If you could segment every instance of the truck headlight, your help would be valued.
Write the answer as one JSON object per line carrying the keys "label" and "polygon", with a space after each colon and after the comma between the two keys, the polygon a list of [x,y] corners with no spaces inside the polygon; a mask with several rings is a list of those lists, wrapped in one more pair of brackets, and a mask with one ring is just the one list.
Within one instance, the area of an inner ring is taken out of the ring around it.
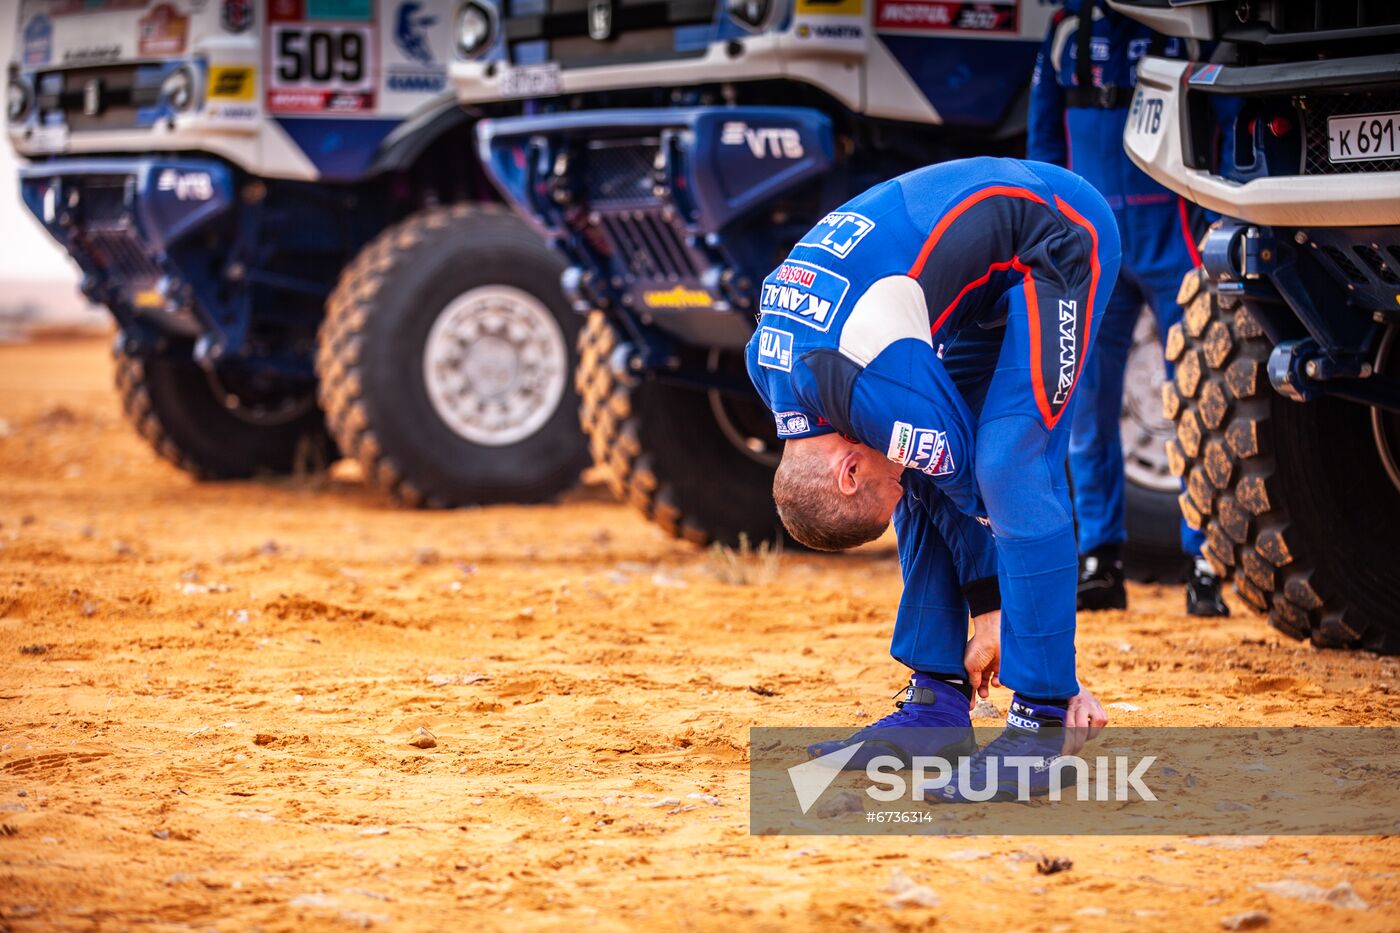
{"label": "truck headlight", "polygon": [[729,16],[747,26],[756,28],[761,26],[767,18],[770,10],[770,0],[725,0]]}
{"label": "truck headlight", "polygon": [[467,3],[459,10],[457,20],[457,44],[459,53],[464,57],[469,58],[483,51],[491,39],[491,19],[487,11],[476,3]]}
{"label": "truck headlight", "polygon": [[28,116],[33,104],[33,96],[27,84],[17,77],[11,77],[8,84],[7,95],[7,118],[10,124],[17,124],[21,122]]}
{"label": "truck headlight", "polygon": [[165,78],[161,85],[161,98],[175,113],[183,113],[193,109],[197,101],[196,79],[192,69],[188,66],[181,66]]}

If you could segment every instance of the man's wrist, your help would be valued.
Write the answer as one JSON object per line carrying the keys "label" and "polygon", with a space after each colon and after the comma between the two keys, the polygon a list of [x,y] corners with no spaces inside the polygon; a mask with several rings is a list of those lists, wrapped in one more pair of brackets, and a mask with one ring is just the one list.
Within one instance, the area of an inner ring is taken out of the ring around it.
{"label": "man's wrist", "polygon": [[1001,610],[1001,602],[998,579],[993,575],[968,582],[963,585],[962,591],[972,617],[976,617]]}

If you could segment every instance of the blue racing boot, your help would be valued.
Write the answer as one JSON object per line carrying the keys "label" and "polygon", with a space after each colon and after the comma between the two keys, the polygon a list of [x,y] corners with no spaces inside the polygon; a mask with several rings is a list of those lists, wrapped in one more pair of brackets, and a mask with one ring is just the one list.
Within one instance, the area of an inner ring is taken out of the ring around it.
{"label": "blue racing boot", "polygon": [[[1018,785],[1024,779],[1027,798],[1049,794],[1053,775],[1052,764],[1061,756],[1066,710],[1064,706],[1029,701],[1014,694],[1003,733],[975,753],[968,762],[955,764],[955,772],[944,785],[927,784],[923,787],[925,798],[948,803],[964,803],[1022,799]],[[1075,772],[1068,768],[1064,780],[1072,786]],[[1007,759],[1031,759],[1019,761]]]}
{"label": "blue racing boot", "polygon": [[915,756],[938,756],[949,760],[972,754],[976,749],[969,713],[969,695],[958,686],[922,672],[914,672],[895,712],[845,738],[812,744],[807,750],[810,758],[820,758],[860,742],[860,748],[842,765],[842,770],[864,770],[872,759],[881,756],[896,756],[908,768]]}

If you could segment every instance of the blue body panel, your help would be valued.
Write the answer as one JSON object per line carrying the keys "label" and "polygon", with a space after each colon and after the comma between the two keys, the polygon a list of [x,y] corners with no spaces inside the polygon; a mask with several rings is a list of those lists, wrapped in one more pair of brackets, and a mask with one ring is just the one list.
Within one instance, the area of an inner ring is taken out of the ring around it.
{"label": "blue body panel", "polygon": [[507,199],[566,254],[574,268],[565,285],[577,307],[630,307],[690,342],[740,346],[747,340],[750,324],[731,309],[748,307],[771,244],[780,234],[764,230],[759,242],[738,242],[733,230],[751,223],[757,211],[826,176],[835,162],[832,123],[823,113],[803,108],[730,107],[675,110],[628,109],[484,120],[477,128],[482,164]]}
{"label": "blue body panel", "polygon": [[64,198],[57,198],[57,213],[50,218],[44,204],[50,190],[65,194],[90,178],[130,178],[130,191],[126,193],[125,204],[134,223],[133,234],[147,245],[150,258],[160,264],[169,246],[228,211],[234,202],[234,182],[226,164],[201,158],[80,158],[33,165],[20,169],[20,191],[25,204],[55,239],[69,249],[71,225],[62,223]]}
{"label": "blue body panel", "polygon": [[[665,134],[679,159],[668,159],[667,175],[695,233],[713,234],[782,191],[819,175],[829,168],[834,157],[831,118],[811,109],[738,107],[678,110],[626,109],[518,117],[484,121],[477,127],[481,159],[500,190],[526,214],[555,234],[562,232],[560,206],[539,196],[528,153],[542,138],[550,140],[549,155],[568,144],[602,134]],[[735,135],[738,124],[753,132],[753,136]]]}
{"label": "blue body panel", "polygon": [[1012,104],[1023,90],[1034,63],[1037,51],[1035,43],[1019,40],[991,40],[981,41],[882,34],[879,38],[920,89],[947,124],[972,127],[994,127],[1001,123]]}
{"label": "blue body panel", "polygon": [[379,154],[381,144],[402,121],[395,119],[330,119],[323,117],[278,117],[276,121],[313,163],[324,180],[342,182],[359,180],[366,175]]}

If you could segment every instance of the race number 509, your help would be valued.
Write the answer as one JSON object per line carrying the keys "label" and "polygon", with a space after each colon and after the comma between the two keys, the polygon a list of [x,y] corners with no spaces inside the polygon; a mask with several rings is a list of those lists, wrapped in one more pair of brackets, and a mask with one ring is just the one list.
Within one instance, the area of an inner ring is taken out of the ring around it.
{"label": "race number 509", "polygon": [[366,35],[358,29],[306,29],[293,27],[279,30],[276,39],[276,75],[280,83],[297,85],[308,84],[337,84],[357,86],[365,81],[367,71],[366,50]]}

